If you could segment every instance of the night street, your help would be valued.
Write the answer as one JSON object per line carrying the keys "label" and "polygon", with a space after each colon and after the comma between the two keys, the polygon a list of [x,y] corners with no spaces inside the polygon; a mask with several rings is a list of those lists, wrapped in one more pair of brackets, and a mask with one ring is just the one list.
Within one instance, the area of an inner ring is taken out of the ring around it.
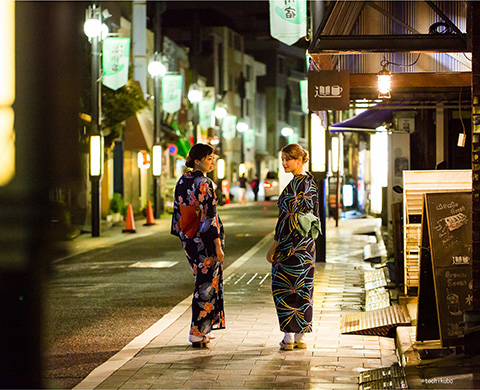
{"label": "night street", "polygon": [[130,390],[135,389],[269,390],[470,389],[480,389],[480,22],[480,1],[454,0],[294,0],[206,1],[181,0],[59,1],[0,0],[0,319],[0,389]]}
{"label": "night street", "polygon": [[[55,263],[48,285],[48,312],[49,326],[45,336],[49,346],[46,374],[51,387],[72,388],[95,368],[104,362],[158,320],[174,306],[192,293],[193,278],[178,238],[169,234],[170,221],[165,215],[158,223],[161,231],[147,237],[131,238],[126,242],[80,254]],[[244,207],[220,207],[219,212],[226,230],[226,247],[225,268],[232,263],[266,235],[273,231],[278,211],[275,201],[248,205]],[[147,264],[161,261],[175,264],[166,264],[166,268],[152,268]]]}

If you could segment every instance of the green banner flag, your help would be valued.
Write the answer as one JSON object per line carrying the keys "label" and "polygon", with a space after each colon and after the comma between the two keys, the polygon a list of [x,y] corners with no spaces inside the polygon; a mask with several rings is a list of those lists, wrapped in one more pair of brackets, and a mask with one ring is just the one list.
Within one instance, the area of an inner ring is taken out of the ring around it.
{"label": "green banner flag", "polygon": [[248,129],[244,134],[244,144],[245,148],[249,149],[255,147],[255,130],[253,129]]}
{"label": "green banner flag", "polygon": [[174,113],[180,110],[181,106],[182,93],[183,79],[183,75],[165,75],[162,79],[162,107],[164,111],[170,113]]}
{"label": "green banner flag", "polygon": [[130,47],[130,38],[105,38],[103,41],[103,50],[102,59],[103,71],[102,84],[113,90],[117,90],[127,84],[128,78],[129,57]]}
{"label": "green banner flag", "polygon": [[176,144],[178,150],[177,154],[185,158],[187,157],[188,153],[191,148],[191,144],[189,140],[185,138],[179,138],[179,139]]}
{"label": "green banner flag", "polygon": [[305,115],[309,113],[308,104],[308,80],[301,80],[300,83],[301,106],[302,111]]}
{"label": "green banner flag", "polygon": [[198,110],[199,108],[199,123],[202,129],[207,129],[211,127],[212,121],[212,116],[214,109],[215,102],[212,100],[203,100],[199,102]]}
{"label": "green banner flag", "polygon": [[300,38],[305,36],[307,32],[307,22],[306,15],[307,5],[306,0],[270,0],[270,33],[272,37],[288,45],[292,45],[297,42]]}
{"label": "green banner flag", "polygon": [[234,115],[227,115],[223,120],[222,124],[222,128],[223,138],[226,140],[230,140],[234,138],[236,133],[236,129],[237,117]]}

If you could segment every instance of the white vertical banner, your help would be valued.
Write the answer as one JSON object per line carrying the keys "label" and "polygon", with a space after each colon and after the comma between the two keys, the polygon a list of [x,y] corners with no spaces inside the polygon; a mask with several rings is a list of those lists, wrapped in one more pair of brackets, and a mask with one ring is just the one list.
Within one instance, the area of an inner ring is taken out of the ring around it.
{"label": "white vertical banner", "polygon": [[170,113],[174,113],[181,109],[181,104],[183,80],[183,75],[165,75],[162,79],[162,107],[164,111]]}
{"label": "white vertical banner", "polygon": [[102,84],[113,90],[117,90],[125,85],[128,81],[129,56],[130,48],[130,38],[105,38],[103,42],[103,73]]}
{"label": "white vertical banner", "polygon": [[272,37],[288,45],[292,45],[307,34],[307,28],[306,11],[307,5],[306,0],[270,0],[270,33]]}
{"label": "white vertical banner", "polygon": [[198,103],[198,107],[199,123],[201,128],[205,130],[206,130],[211,127],[213,111],[214,111],[215,102],[212,100],[203,100]]}
{"label": "white vertical banner", "polygon": [[235,115],[228,115],[223,119],[222,123],[222,127],[223,137],[226,140],[230,140],[234,138],[236,133],[235,134],[236,130],[237,118]]}

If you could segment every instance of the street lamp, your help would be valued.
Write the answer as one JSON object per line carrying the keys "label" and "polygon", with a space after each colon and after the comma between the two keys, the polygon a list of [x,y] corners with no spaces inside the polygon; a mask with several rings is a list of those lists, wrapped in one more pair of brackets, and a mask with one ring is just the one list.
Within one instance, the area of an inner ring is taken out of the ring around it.
{"label": "street lamp", "polygon": [[291,127],[283,127],[281,131],[282,136],[286,137],[288,139],[289,136],[293,135],[294,131]]}
{"label": "street lamp", "polygon": [[215,117],[220,120],[224,119],[227,116],[228,112],[226,108],[222,105],[219,105],[215,108],[214,113]]}
{"label": "street lamp", "polygon": [[91,66],[91,93],[92,97],[91,106],[92,119],[91,123],[90,146],[90,169],[91,191],[91,213],[92,237],[100,237],[101,205],[100,201],[101,195],[100,185],[102,176],[103,156],[103,137],[101,133],[101,116],[100,112],[101,108],[101,93],[100,82],[101,78],[100,59],[101,52],[100,41],[102,37],[102,19],[101,8],[95,5],[91,5],[86,11],[86,20],[84,26],[84,31],[88,38],[91,44],[92,55]]}
{"label": "street lamp", "polygon": [[154,80],[154,144],[152,149],[153,161],[153,167],[152,171],[154,180],[153,192],[154,202],[154,217],[157,218],[163,213],[163,203],[160,190],[161,180],[162,154],[160,135],[162,112],[162,77],[166,75],[167,69],[161,60],[161,56],[159,52],[156,52],[153,59],[148,66],[148,71]]}
{"label": "street lamp", "polygon": [[189,100],[193,105],[193,127],[194,144],[196,144],[198,139],[198,133],[197,135],[198,129],[197,130],[198,124],[198,103],[203,100],[203,92],[198,85],[198,84],[195,83],[190,86],[189,91],[187,96]]}

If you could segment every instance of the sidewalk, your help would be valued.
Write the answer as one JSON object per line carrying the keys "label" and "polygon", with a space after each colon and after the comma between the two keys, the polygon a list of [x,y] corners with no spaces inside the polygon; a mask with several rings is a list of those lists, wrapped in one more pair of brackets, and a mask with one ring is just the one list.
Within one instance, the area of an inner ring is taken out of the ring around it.
{"label": "sidewalk", "polygon": [[[369,238],[364,235],[354,235],[354,229],[377,223],[376,219],[360,219],[340,222],[340,228],[336,228],[329,221],[327,228],[327,263],[316,263],[314,302],[314,331],[305,337],[309,346],[308,350],[280,351],[278,344],[283,335],[279,330],[271,293],[270,265],[264,259],[272,238],[268,235],[225,270],[225,308],[227,329],[214,332],[216,339],[211,342],[208,349],[193,349],[188,341],[191,297],[187,298],[149,329],[135,339],[120,352],[94,371],[78,385],[76,389],[280,389],[356,389],[359,373],[366,370],[388,366],[397,361],[394,340],[376,336],[344,335],[340,334],[340,322],[342,315],[359,311],[364,299],[363,282],[363,271],[370,268],[370,264],[363,261],[363,248]],[[163,219],[157,229],[164,229]]]}

